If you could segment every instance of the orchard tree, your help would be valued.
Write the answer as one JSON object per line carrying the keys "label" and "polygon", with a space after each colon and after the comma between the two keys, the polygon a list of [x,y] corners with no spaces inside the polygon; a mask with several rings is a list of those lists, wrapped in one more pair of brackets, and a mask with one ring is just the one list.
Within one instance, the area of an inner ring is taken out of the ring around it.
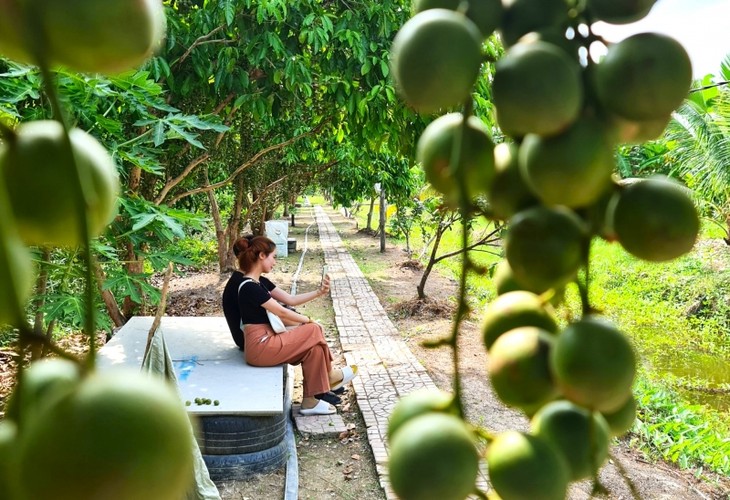
{"label": "orchard tree", "polygon": [[[394,133],[403,120],[420,120],[397,100],[390,80],[387,58],[390,39],[405,17],[403,2],[388,2],[365,5],[311,0],[292,2],[277,1],[262,3],[230,0],[204,3],[172,2],[169,23],[170,34],[165,50],[152,63],[153,70],[172,90],[167,102],[191,113],[214,110],[231,129],[223,134],[208,133],[204,151],[188,147],[176,154],[178,169],[169,170],[158,200],[176,204],[198,193],[221,189],[231,190],[233,204],[211,208],[219,239],[221,267],[230,267],[229,247],[246,221],[257,231],[261,231],[263,220],[307,186],[319,182],[332,193],[343,191],[335,179],[350,179],[348,170],[373,163],[382,149],[399,150],[411,147],[416,134]],[[217,198],[210,197],[189,202],[217,204]],[[148,181],[159,185],[160,179],[149,176]],[[205,166],[207,180],[200,181]]]}
{"label": "orchard tree", "polygon": [[680,106],[670,122],[662,141],[666,147],[666,162],[671,170],[671,174],[679,178],[694,190],[705,215],[712,221],[724,227],[726,243],[730,244],[730,162],[730,89],[726,86],[730,78],[730,56],[721,65],[719,79],[721,83],[715,84],[710,77],[695,82],[688,99]]}

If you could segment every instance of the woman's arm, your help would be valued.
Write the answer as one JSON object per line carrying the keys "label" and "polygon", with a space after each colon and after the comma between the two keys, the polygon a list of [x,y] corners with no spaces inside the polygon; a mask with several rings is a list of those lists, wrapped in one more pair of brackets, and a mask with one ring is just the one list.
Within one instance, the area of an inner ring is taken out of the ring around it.
{"label": "woman's arm", "polygon": [[330,289],[330,280],[329,275],[325,275],[321,285],[317,290],[296,295],[292,295],[277,287],[270,291],[272,297],[278,301],[291,306],[296,306],[310,301],[320,296],[328,293]]}
{"label": "woman's arm", "polygon": [[283,321],[286,326],[298,325],[304,323],[311,323],[312,319],[308,316],[296,312],[283,306],[274,298],[272,293],[272,298],[262,304],[262,307],[278,316]]}

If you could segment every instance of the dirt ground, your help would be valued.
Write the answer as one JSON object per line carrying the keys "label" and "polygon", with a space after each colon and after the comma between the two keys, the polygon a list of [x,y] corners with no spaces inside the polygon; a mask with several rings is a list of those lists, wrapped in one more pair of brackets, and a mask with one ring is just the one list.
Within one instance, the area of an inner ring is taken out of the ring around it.
{"label": "dirt ground", "polygon": [[[331,210],[329,214],[347,248],[360,265],[403,338],[440,388],[450,390],[454,366],[451,353],[447,348],[426,349],[421,346],[423,341],[449,332],[451,328],[451,309],[457,289],[457,282],[434,273],[425,288],[431,303],[414,316],[408,313],[412,308],[421,271],[407,265],[408,257],[402,249],[389,243],[384,254],[379,252],[379,240],[363,231],[358,231],[354,222]],[[353,394],[349,390],[339,411],[349,429],[341,435],[314,439],[297,436],[299,475],[299,499],[346,499],[379,500],[385,497],[379,485],[363,422]],[[642,499],[730,499],[730,480],[690,470],[680,470],[668,464],[653,461],[629,447],[630,437],[613,446],[613,459],[602,469],[601,482],[610,490],[606,498],[621,499],[632,498],[632,493],[617,471],[617,463],[624,468]],[[503,406],[492,393],[486,374],[488,360],[480,338],[476,321],[465,321],[460,332],[460,363],[465,411],[470,421],[496,432],[508,429],[526,429],[528,424],[524,416]],[[171,283],[167,315],[220,315],[220,294],[229,274],[212,269],[188,270],[175,275]],[[311,215],[304,208],[296,219],[296,226],[289,228],[290,236],[298,239],[298,251],[279,261],[269,277],[283,289],[289,290],[292,276],[297,272],[306,233],[307,249],[296,283],[300,293],[317,287],[324,258],[317,237],[317,228]],[[283,498],[284,471],[247,481],[231,482],[218,485],[223,500],[263,500]],[[325,297],[299,307],[302,312],[320,320],[328,334],[335,358],[342,358],[336,335],[331,301]],[[590,498],[591,484],[584,482],[572,487],[570,498]],[[0,369],[0,388],[3,383]]]}

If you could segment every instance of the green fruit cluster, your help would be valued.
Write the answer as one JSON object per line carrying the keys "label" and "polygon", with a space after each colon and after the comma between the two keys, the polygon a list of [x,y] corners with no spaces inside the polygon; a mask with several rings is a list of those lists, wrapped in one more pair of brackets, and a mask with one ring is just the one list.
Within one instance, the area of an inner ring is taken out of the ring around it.
{"label": "green fruit cluster", "polygon": [[[17,384],[8,402],[5,418],[0,423],[0,498],[12,500],[56,499],[61,500],[135,500],[146,498],[177,500],[184,497],[193,481],[192,429],[176,391],[163,381],[134,372],[124,373],[80,371],[81,364],[59,359],[37,361],[19,372]],[[98,236],[116,215],[120,186],[115,162],[98,141],[81,129],[65,127],[60,121],[42,120],[12,126],[0,122],[0,323],[18,326],[22,345],[29,340],[24,308],[35,278],[28,246],[88,246],[90,238]],[[131,69],[146,60],[163,37],[165,20],[162,0],[0,0],[0,53],[21,62],[39,65],[45,78],[50,68],[59,65],[80,71],[114,73]],[[57,95],[49,91],[54,109],[62,107]],[[89,294],[95,289],[92,283],[85,284]]]}
{"label": "green fruit cluster", "polygon": [[[631,429],[637,406],[631,391],[638,361],[627,336],[590,307],[587,290],[582,296],[583,314],[559,329],[552,307],[562,299],[565,286],[576,282],[585,289],[591,239],[598,238],[617,243],[637,258],[657,262],[676,258],[692,250],[699,232],[699,218],[688,190],[669,178],[658,176],[634,182],[613,178],[615,146],[657,138],[690,90],[692,65],[680,43],[664,34],[642,33],[612,45],[592,32],[594,22],[629,23],[645,17],[655,1],[588,0],[580,3],[561,0],[504,0],[492,9],[473,2],[415,1],[414,15],[394,38],[391,56],[392,75],[401,98],[419,113],[445,112],[428,126],[418,141],[417,156],[431,185],[442,194],[446,203],[467,212],[482,211],[488,218],[507,222],[504,257],[495,274],[498,296],[484,311],[481,328],[488,355],[488,370],[493,389],[500,400],[531,417],[531,431],[501,433],[489,442],[486,454],[491,485],[502,500],[564,498],[570,482],[595,475],[608,456],[609,440]],[[437,395],[404,398],[394,411],[393,459],[390,466],[395,493],[413,499],[413,483],[423,481],[425,471],[406,467],[397,437],[425,415],[449,413]],[[497,123],[508,140],[496,146],[486,125],[470,113],[469,100],[487,57],[480,56],[482,42],[495,30],[507,50],[494,64],[491,92]],[[470,488],[444,479],[454,490],[452,498],[465,498]],[[438,474],[429,470],[429,491],[437,491]],[[424,432],[418,451],[425,455],[430,437]],[[593,59],[595,45],[603,45],[606,57]],[[488,210],[473,201],[478,195],[487,202]],[[412,430],[423,433],[426,420]],[[489,10],[489,21],[476,15]],[[430,459],[443,463],[435,453]],[[404,470],[414,475],[406,480]]]}
{"label": "green fruit cluster", "polygon": [[479,468],[479,455],[475,436],[467,424],[452,412],[453,396],[437,389],[420,389],[401,399],[394,407],[388,427],[388,435],[390,442],[389,472],[391,485],[400,498],[404,500],[456,500],[463,499],[473,492]]}
{"label": "green fruit cluster", "polygon": [[[108,152],[90,135],[79,129],[66,130],[59,122],[46,120],[22,124],[14,130],[2,123],[0,142],[0,324],[21,324],[24,316],[23,307],[31,292],[33,280],[33,270],[29,253],[24,245],[77,246],[87,244],[86,236],[93,238],[102,232],[116,214],[118,194],[120,189],[116,166]],[[92,0],[1,0],[0,5],[0,54],[25,63],[37,64],[45,68],[60,65],[79,71],[115,73],[131,69],[146,60],[159,45],[164,35],[165,17],[162,0],[114,0],[103,2]]]}
{"label": "green fruit cluster", "polygon": [[74,500],[101,498],[112,500],[133,500],[148,498],[176,500],[183,497],[193,479],[192,431],[187,415],[175,391],[161,379],[135,372],[91,374],[82,377],[75,363],[58,359],[38,361],[25,370],[22,382],[11,395],[7,415],[0,428],[0,450],[9,452],[0,454],[0,470],[3,498],[14,500],[32,500],[43,498]]}

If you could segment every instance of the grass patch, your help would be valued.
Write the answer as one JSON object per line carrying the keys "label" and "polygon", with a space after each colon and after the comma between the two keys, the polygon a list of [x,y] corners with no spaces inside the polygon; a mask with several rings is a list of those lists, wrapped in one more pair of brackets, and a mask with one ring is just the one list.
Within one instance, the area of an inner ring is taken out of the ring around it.
{"label": "grass patch", "polygon": [[633,445],[653,457],[676,463],[682,468],[697,467],[700,471],[704,468],[730,477],[730,427],[726,417],[717,412],[709,411],[705,406],[688,404],[675,392],[641,378],[636,383],[635,390],[638,406],[638,417],[631,432]]}

